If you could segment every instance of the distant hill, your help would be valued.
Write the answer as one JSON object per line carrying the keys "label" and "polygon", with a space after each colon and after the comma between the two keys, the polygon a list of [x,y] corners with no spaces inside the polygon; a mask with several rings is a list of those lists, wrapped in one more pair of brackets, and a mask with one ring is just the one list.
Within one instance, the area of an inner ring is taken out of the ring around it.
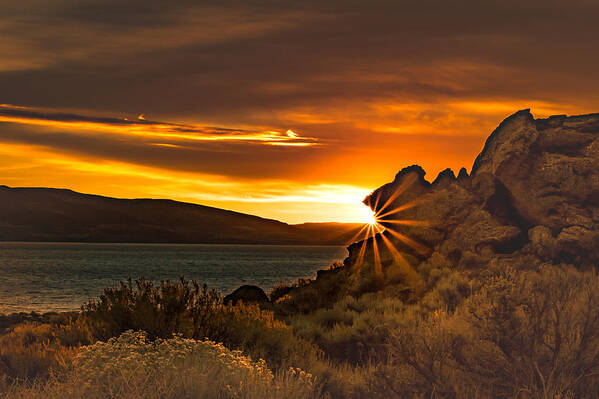
{"label": "distant hill", "polygon": [[338,223],[311,223],[292,225],[251,215],[195,204],[159,199],[120,199],[79,193],[64,189],[40,188],[12,188],[0,185],[0,241],[38,241],[188,243],[282,244],[345,245],[362,225]]}

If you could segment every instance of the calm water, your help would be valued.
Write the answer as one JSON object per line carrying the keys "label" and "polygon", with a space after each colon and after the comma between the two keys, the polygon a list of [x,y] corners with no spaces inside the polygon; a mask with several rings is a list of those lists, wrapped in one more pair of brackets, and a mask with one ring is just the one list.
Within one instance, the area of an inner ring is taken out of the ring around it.
{"label": "calm water", "polygon": [[225,294],[243,284],[256,284],[267,290],[280,281],[292,281],[301,277],[312,277],[316,270],[326,267],[329,263],[346,257],[345,247],[318,246],[205,245],[149,244],[11,243],[0,243],[0,314],[22,311],[77,310],[88,299],[97,297],[106,286],[114,286],[124,279],[143,277],[154,280],[177,279],[181,276],[203,282]]}

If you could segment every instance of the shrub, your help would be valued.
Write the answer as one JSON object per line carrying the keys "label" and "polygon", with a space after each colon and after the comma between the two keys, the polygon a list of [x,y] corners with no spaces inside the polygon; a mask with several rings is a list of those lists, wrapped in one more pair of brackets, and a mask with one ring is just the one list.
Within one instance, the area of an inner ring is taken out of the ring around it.
{"label": "shrub", "polygon": [[153,337],[166,337],[175,332],[190,336],[201,334],[212,326],[218,310],[222,305],[222,300],[219,294],[214,290],[209,290],[206,285],[201,286],[195,282],[190,282],[182,278],[179,283],[172,283],[168,281],[163,281],[156,287],[153,282],[142,279],[136,280],[134,285],[131,279],[116,288],[106,288],[98,301],[91,301],[83,307],[83,315],[92,328],[98,339],[105,339],[116,336],[127,330],[143,330]]}
{"label": "shrub", "polygon": [[66,324],[52,324],[26,323],[11,327],[10,331],[0,337],[0,376],[11,379],[30,380],[49,376],[52,370],[57,371],[64,368],[68,363],[77,346],[90,343],[92,339],[89,331],[84,324],[71,320]]}
{"label": "shrub", "polygon": [[385,296],[381,293],[373,293],[364,295],[358,299],[348,296],[337,302],[329,309],[321,308],[307,315],[296,316],[292,321],[292,326],[298,335],[318,345],[330,359],[340,362],[348,362],[356,364],[385,357],[387,352],[386,343],[389,332],[398,327],[405,304],[399,299]]}
{"label": "shrub", "polygon": [[326,268],[317,272],[317,279],[309,279],[301,278],[292,284],[280,283],[275,286],[271,291],[269,295],[271,302],[275,303],[274,309],[277,315],[282,317],[295,315],[298,313],[307,313],[317,309],[330,306],[343,296],[345,291],[344,283],[348,272],[342,262],[333,262]]}

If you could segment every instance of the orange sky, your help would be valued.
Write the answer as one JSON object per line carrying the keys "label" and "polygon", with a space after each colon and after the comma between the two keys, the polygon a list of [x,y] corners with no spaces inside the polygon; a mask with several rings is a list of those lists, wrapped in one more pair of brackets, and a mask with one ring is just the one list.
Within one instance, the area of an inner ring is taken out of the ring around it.
{"label": "orange sky", "polygon": [[365,221],[369,213],[360,200],[373,189],[391,180],[399,169],[417,163],[424,167],[430,181],[445,167],[470,169],[485,140],[502,119],[522,108],[531,108],[534,117],[599,112],[599,49],[598,3],[580,0],[567,3],[533,1],[525,3],[505,1],[419,2],[299,2],[293,5],[276,2],[178,2],[166,10],[162,3],[107,0],[83,4],[66,0],[21,2],[8,0],[0,4],[0,104],[0,181],[0,185],[62,187],[84,192],[120,197],[171,198],[240,211],[293,223],[308,221]]}

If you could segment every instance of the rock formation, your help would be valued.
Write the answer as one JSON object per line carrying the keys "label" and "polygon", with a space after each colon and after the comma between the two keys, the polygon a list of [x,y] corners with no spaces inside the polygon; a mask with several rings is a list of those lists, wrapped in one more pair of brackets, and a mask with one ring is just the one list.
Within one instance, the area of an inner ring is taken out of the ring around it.
{"label": "rock formation", "polygon": [[[529,110],[522,110],[504,120],[490,136],[475,161],[470,174],[463,168],[457,176],[449,169],[441,172],[432,184],[425,180],[425,171],[416,165],[405,168],[398,173],[393,181],[377,189],[363,201],[378,214],[380,224],[387,229],[373,239],[351,245],[345,264],[356,265],[360,257],[378,260],[383,271],[398,255],[416,270],[426,264],[443,264],[462,269],[482,268],[498,262],[518,267],[534,267],[544,263],[569,264],[579,268],[599,266],[599,114],[566,117],[561,115],[535,120]],[[390,244],[397,249],[397,253],[388,248]]]}

